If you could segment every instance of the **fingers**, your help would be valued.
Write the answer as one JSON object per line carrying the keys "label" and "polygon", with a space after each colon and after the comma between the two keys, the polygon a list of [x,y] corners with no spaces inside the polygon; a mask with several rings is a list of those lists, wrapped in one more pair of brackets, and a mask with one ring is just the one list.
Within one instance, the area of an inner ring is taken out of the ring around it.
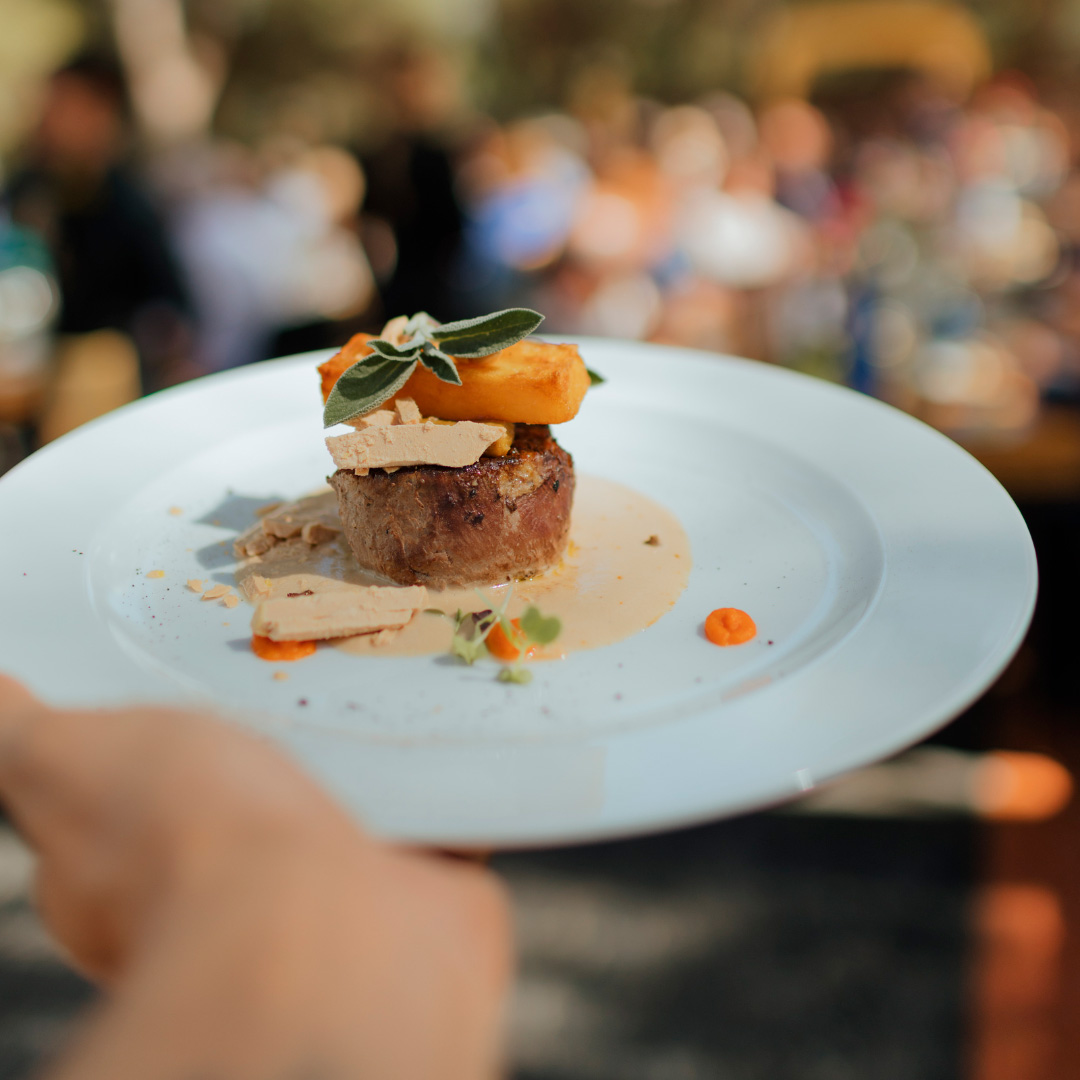
{"label": "fingers", "polygon": [[403,905],[415,899],[417,906],[414,916],[418,926],[426,922],[433,908],[439,911],[439,933],[460,944],[466,943],[473,975],[493,996],[500,996],[509,981],[513,965],[513,938],[510,899],[504,882],[492,871],[470,860],[400,848],[383,850],[390,869],[384,875],[385,879],[394,881]]}
{"label": "fingers", "polygon": [[9,715],[22,714],[42,705],[31,693],[28,689],[13,679],[0,673],[0,724]]}
{"label": "fingers", "polygon": [[46,714],[46,708],[29,690],[15,680],[0,673],[0,801],[9,805],[14,796],[5,779],[12,765],[21,755],[26,742],[27,732],[35,722]]}
{"label": "fingers", "polygon": [[34,901],[39,914],[54,940],[65,954],[67,961],[89,979],[100,984],[110,983],[120,971],[125,951],[122,941],[117,940],[115,921],[101,917],[100,906],[77,879],[78,869],[73,872],[61,859],[44,858],[39,861],[35,880]]}

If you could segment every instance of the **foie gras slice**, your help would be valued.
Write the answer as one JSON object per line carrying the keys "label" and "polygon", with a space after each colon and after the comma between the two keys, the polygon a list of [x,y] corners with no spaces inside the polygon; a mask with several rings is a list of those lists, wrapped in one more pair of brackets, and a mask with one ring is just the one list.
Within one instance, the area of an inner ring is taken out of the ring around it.
{"label": "foie gras slice", "polygon": [[397,468],[418,465],[435,465],[451,467],[462,467],[475,464],[487,448],[504,436],[505,430],[501,426],[469,421],[454,423],[438,423],[429,420],[388,426],[375,426],[327,438],[326,444],[338,469],[365,470],[373,468]]}
{"label": "foie gras slice", "polygon": [[307,596],[281,597],[265,600],[259,604],[252,619],[252,632],[275,641],[323,640],[371,633],[379,630],[400,628],[408,623],[416,611],[427,606],[428,596],[426,586],[396,587],[371,586],[332,590]]}

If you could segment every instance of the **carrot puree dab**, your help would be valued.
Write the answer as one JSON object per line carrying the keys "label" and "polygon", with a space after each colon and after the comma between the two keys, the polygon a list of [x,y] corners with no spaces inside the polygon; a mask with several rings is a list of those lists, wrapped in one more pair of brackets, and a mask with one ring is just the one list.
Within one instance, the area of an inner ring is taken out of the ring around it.
{"label": "carrot puree dab", "polygon": [[708,640],[717,646],[726,646],[742,644],[751,641],[757,634],[756,624],[746,612],[733,608],[721,608],[710,612],[705,621],[705,634]]}
{"label": "carrot puree dab", "polygon": [[300,660],[315,653],[317,645],[316,641],[274,641],[268,637],[256,634],[252,634],[252,650],[259,658],[272,662],[284,662]]}
{"label": "carrot puree dab", "polygon": [[537,652],[536,645],[528,645],[528,638],[522,630],[520,618],[510,619],[510,624],[515,632],[516,641],[512,639],[505,632],[499,621],[492,627],[485,640],[486,647],[491,654],[504,662],[511,663],[519,659],[523,651],[525,658],[532,658]]}

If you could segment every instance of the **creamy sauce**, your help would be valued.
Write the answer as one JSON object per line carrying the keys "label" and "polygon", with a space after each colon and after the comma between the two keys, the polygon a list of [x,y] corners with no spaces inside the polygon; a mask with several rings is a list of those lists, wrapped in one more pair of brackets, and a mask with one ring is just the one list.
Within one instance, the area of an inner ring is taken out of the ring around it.
{"label": "creamy sauce", "polygon": [[[429,607],[450,614],[500,607],[512,588],[508,614],[515,618],[533,603],[547,616],[556,615],[564,624],[559,640],[539,652],[536,659],[557,659],[572,651],[601,647],[623,639],[653,624],[674,605],[686,586],[692,564],[688,537],[675,517],[658,503],[623,485],[603,479],[579,475],[575,495],[569,548],[560,565],[531,580],[476,589],[429,590]],[[245,580],[255,573],[270,581],[270,596],[387,583],[359,569],[343,536],[312,548],[301,542],[280,543],[260,558],[246,561],[236,571],[242,594]],[[341,651],[365,655],[406,656],[448,652],[453,629],[450,619],[421,611],[401,630],[391,636],[365,635],[332,642]]]}

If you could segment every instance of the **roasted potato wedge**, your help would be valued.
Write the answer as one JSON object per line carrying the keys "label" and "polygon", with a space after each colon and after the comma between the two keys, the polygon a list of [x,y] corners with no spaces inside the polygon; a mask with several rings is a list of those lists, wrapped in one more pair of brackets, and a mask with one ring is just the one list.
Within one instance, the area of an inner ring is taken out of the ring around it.
{"label": "roasted potato wedge", "polygon": [[[442,381],[421,366],[395,397],[413,399],[424,416],[453,420],[496,420],[527,424],[556,424],[570,420],[576,415],[591,381],[575,345],[546,343],[527,339],[499,352],[480,359],[458,359],[457,364],[462,381],[461,387]],[[351,339],[339,354],[319,367],[324,402],[340,375],[369,351],[367,343],[373,335],[359,334]]]}

